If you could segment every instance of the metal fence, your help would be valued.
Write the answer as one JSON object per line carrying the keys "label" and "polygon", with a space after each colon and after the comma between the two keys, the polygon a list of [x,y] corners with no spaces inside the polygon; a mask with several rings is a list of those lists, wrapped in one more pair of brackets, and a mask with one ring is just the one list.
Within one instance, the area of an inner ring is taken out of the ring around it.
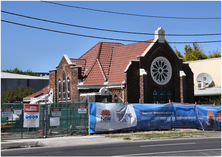
{"label": "metal fence", "polygon": [[[66,103],[48,104],[40,105],[39,114],[39,127],[29,128],[23,127],[24,123],[24,104],[12,103],[14,104],[1,104],[1,138],[4,139],[32,138],[50,137],[59,136],[80,135],[84,134],[88,134],[88,103]],[[7,110],[13,112],[13,114],[5,115]]]}

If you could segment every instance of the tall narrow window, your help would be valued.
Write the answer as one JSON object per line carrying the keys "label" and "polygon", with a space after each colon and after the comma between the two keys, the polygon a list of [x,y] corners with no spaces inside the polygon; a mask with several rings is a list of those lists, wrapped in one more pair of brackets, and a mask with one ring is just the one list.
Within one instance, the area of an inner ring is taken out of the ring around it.
{"label": "tall narrow window", "polygon": [[162,103],[166,102],[164,100],[164,91],[161,90],[160,93],[160,102]]}
{"label": "tall narrow window", "polygon": [[171,92],[169,90],[167,93],[167,99],[168,101],[172,101]]}
{"label": "tall narrow window", "polygon": [[68,76],[67,81],[67,99],[70,99],[70,80]]}
{"label": "tall narrow window", "polygon": [[118,102],[118,98],[116,94],[114,96],[114,102]]}
{"label": "tall narrow window", "polygon": [[157,91],[155,89],[153,92],[153,102],[156,103],[157,103],[158,99]]}
{"label": "tall narrow window", "polygon": [[58,83],[59,89],[59,93],[58,91],[59,95],[59,100],[61,100],[61,79],[59,78]]}
{"label": "tall narrow window", "polygon": [[63,100],[67,99],[66,98],[66,75],[64,71],[63,73]]}

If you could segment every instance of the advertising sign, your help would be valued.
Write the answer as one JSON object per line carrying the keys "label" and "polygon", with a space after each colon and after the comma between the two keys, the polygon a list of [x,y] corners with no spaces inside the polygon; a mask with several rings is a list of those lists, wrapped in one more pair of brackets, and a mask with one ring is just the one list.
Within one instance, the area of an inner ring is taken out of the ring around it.
{"label": "advertising sign", "polygon": [[14,114],[19,115],[23,114],[22,113],[22,110],[20,109],[14,109]]}
{"label": "advertising sign", "polygon": [[2,117],[13,117],[13,109],[7,108],[6,109],[2,109]]}
{"label": "advertising sign", "polygon": [[78,106],[78,113],[87,113],[87,109],[86,106]]}
{"label": "advertising sign", "polygon": [[89,129],[90,133],[100,132],[109,131],[113,131],[121,129],[123,129],[131,127],[135,127],[137,124],[137,119],[136,114],[131,104],[127,104],[111,103],[107,104],[101,103],[91,103],[90,113],[90,127]]}
{"label": "advertising sign", "polygon": [[38,104],[24,104],[24,120],[23,127],[39,127],[39,111],[40,109]]}
{"label": "advertising sign", "polygon": [[59,108],[52,108],[52,116],[61,116],[61,109]]}

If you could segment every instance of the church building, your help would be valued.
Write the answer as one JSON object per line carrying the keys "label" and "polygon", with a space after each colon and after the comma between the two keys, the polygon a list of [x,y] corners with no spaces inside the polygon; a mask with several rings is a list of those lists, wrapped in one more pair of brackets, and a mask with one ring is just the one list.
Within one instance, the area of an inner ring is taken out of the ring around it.
{"label": "church building", "polygon": [[165,39],[165,31],[160,27],[155,32],[155,39],[145,41],[126,45],[121,43],[105,42],[99,42],[79,58],[78,59],[70,58],[64,54],[55,70],[49,70],[49,87],[53,89],[53,103],[72,102],[85,102],[88,95],[90,96],[90,102],[107,102],[144,103],[167,103],[169,102],[194,103],[194,88],[193,73],[188,63],[183,63],[182,59],[178,58],[174,51]]}

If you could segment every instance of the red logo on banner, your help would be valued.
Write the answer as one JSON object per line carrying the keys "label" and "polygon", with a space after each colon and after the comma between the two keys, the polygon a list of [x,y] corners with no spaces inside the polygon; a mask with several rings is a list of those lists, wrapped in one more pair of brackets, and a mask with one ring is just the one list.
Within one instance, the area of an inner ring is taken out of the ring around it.
{"label": "red logo on banner", "polygon": [[39,105],[37,104],[24,104],[24,112],[39,112]]}
{"label": "red logo on banner", "polygon": [[105,116],[110,116],[111,115],[109,110],[105,109],[101,111],[101,115],[104,117]]}

